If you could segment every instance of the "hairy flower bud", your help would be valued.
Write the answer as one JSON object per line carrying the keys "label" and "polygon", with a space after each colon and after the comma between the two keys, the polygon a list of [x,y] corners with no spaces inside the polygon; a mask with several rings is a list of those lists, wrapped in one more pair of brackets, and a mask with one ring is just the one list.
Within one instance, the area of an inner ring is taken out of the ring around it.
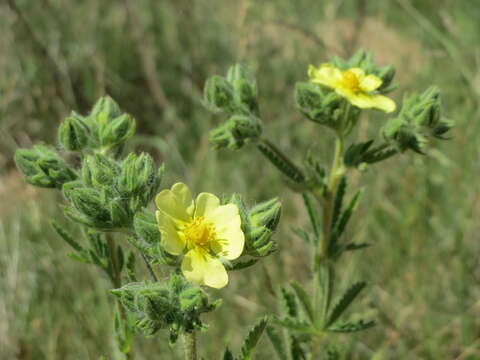
{"label": "hairy flower bud", "polygon": [[50,188],[60,188],[64,183],[75,180],[77,176],[75,173],[57,153],[52,149],[42,145],[37,145],[30,149],[18,149],[15,154],[15,161],[18,168],[23,174],[25,181],[35,186]]}
{"label": "hairy flower bud", "polygon": [[89,129],[87,125],[84,121],[82,117],[74,112],[72,112],[64,121],[60,126],[58,130],[58,136],[60,144],[67,150],[72,151],[79,151],[83,149],[88,145],[89,139]]}
{"label": "hairy flower bud", "polygon": [[133,135],[134,135],[136,127],[135,119],[131,116],[127,114],[123,114],[109,122],[105,124],[101,124],[99,128],[99,134],[100,142],[101,146],[105,147],[109,147],[117,145],[124,142]]}
{"label": "hairy flower bud", "polygon": [[85,157],[84,162],[83,160],[82,175],[83,179],[86,185],[89,185],[98,188],[100,188],[113,185],[117,180],[120,173],[120,166],[112,159],[108,157],[101,154],[96,154],[94,155]]}
{"label": "hairy flower bud", "polygon": [[297,108],[309,119],[320,124],[333,128],[337,127],[340,114],[341,99],[335,92],[323,90],[321,86],[316,84],[303,82],[298,82],[295,86],[295,100]]}
{"label": "hairy flower bud", "polygon": [[240,64],[235,64],[228,71],[226,79],[232,85],[236,102],[239,106],[238,113],[244,113],[244,112],[253,114],[257,116],[259,115],[259,110],[257,98],[257,87],[255,78],[247,67]]}
{"label": "hairy flower bud", "polygon": [[428,141],[428,137],[435,137],[443,140],[442,135],[449,131],[453,124],[450,120],[446,119],[441,116],[441,104],[439,90],[435,87],[431,87],[422,93],[415,93],[405,96],[402,108],[398,116],[388,121],[386,125],[382,128],[382,134],[387,141],[395,145],[401,152],[410,149],[423,154],[423,148]]}
{"label": "hairy flower bud", "polygon": [[231,113],[235,107],[234,104],[234,98],[232,85],[224,78],[220,76],[211,76],[206,82],[204,89],[204,102],[211,112],[224,112]]}

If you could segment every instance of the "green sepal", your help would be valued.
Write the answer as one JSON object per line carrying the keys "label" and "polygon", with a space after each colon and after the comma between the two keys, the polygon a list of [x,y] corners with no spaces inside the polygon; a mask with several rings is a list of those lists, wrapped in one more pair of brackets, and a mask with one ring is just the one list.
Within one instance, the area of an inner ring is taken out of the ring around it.
{"label": "green sepal", "polygon": [[90,130],[88,126],[85,122],[82,116],[74,112],[73,111],[60,125],[58,131],[58,138],[60,143],[66,150],[71,151],[80,151],[84,149],[89,143],[90,134]]}

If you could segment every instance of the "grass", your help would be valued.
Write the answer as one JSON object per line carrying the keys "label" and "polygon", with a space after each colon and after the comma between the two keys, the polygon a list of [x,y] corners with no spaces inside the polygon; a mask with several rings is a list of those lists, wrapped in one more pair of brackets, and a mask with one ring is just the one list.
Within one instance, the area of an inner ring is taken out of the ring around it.
{"label": "grass", "polygon": [[[170,169],[165,185],[181,179],[199,191],[243,193],[251,203],[280,195],[285,209],[277,237],[281,250],[262,265],[234,275],[230,286],[217,294],[226,300],[220,311],[206,318],[212,327],[199,338],[206,359],[219,358],[219,345],[226,341],[238,350],[241,336],[259,315],[272,311],[276,296],[268,290],[268,277],[278,286],[294,279],[304,281],[308,264],[304,244],[294,236],[289,226],[307,224],[299,196],[283,190],[282,180],[251,147],[239,153],[211,151],[206,134],[214,121],[202,107],[199,94],[206,76],[224,72],[230,63],[244,59],[258,72],[262,108],[267,134],[294,157],[307,147],[322,154],[331,147],[321,129],[303,119],[293,108],[293,82],[304,79],[307,64],[324,62],[332,54],[344,55],[361,46],[373,50],[379,63],[392,63],[397,67],[400,90],[425,88],[433,82],[441,88],[446,112],[456,123],[453,140],[432,147],[428,157],[401,156],[356,177],[357,184],[367,188],[351,231],[358,241],[374,245],[344,265],[343,279],[368,278],[371,290],[356,309],[378,320],[378,326],[357,336],[337,338],[348,346],[347,359],[480,359],[480,309],[478,219],[480,213],[477,175],[480,171],[478,146],[480,77],[479,8],[468,1],[398,0],[375,2],[359,1],[219,1],[154,1],[122,2],[90,0],[79,2],[8,0],[0,5],[0,126],[0,216],[0,359],[95,359],[111,355],[111,298],[105,296],[109,283],[94,269],[66,258],[69,250],[49,228],[49,218],[61,218],[55,193],[35,190],[21,183],[11,163],[12,151],[37,141],[54,142],[55,134],[51,131],[71,109],[85,111],[100,94],[107,92],[138,119],[140,133],[131,147],[153,151]],[[137,359],[179,359],[180,349],[168,347],[165,335],[136,340]],[[375,115],[362,123],[358,136],[377,130]],[[271,346],[264,340],[256,358],[268,358]]]}

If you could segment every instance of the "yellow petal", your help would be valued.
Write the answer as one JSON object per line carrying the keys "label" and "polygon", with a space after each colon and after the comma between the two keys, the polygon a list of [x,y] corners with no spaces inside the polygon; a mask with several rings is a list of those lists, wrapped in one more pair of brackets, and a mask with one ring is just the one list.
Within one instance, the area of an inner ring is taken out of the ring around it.
{"label": "yellow petal", "polygon": [[345,70],[354,74],[360,82],[365,76],[365,73],[363,69],[359,68],[351,68],[347,70]]}
{"label": "yellow petal", "polygon": [[367,92],[371,92],[377,89],[381,86],[382,82],[382,79],[374,75],[368,75],[361,79],[360,83],[360,87],[362,91]]}
{"label": "yellow petal", "polygon": [[219,198],[212,194],[208,193],[200,193],[197,197],[195,201],[195,213],[194,217],[205,216],[210,213],[216,209],[220,206],[220,202]]}
{"label": "yellow petal", "polygon": [[161,244],[164,249],[169,253],[173,255],[180,255],[183,251],[185,247],[185,243],[183,239],[179,236],[174,222],[170,216],[165,214],[162,210],[158,210],[156,213],[156,217],[159,228],[161,235]]}
{"label": "yellow petal", "polygon": [[181,266],[182,272],[186,279],[196,284],[209,286],[215,288],[221,288],[227,285],[228,281],[228,275],[223,265],[220,260],[213,257],[202,251],[192,249],[185,255]]}
{"label": "yellow petal", "polygon": [[320,68],[316,68],[312,65],[309,66],[308,73],[311,82],[323,85],[332,88],[336,87],[339,81],[341,80],[342,76],[341,70],[329,64],[321,64]]}
{"label": "yellow petal", "polygon": [[175,183],[170,190],[164,190],[159,193],[156,197],[155,201],[158,209],[162,211],[170,216],[174,219],[184,221],[188,221],[191,217],[191,208],[193,208],[193,203],[191,193],[187,186],[182,183]]}
{"label": "yellow petal", "polygon": [[356,94],[356,95],[348,97],[348,100],[354,105],[360,108],[375,108],[387,112],[387,113],[392,112],[396,109],[396,105],[394,101],[386,96],[380,95]]}

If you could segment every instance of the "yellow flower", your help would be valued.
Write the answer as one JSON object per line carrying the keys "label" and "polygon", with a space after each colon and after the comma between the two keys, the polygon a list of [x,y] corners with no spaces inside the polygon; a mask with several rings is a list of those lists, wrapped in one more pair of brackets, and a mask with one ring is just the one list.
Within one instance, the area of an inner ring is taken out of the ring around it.
{"label": "yellow flower", "polygon": [[220,205],[220,201],[215,195],[208,193],[200,193],[194,202],[189,187],[182,183],[175,183],[170,190],[163,190],[156,197],[156,204],[158,208],[156,216],[161,234],[161,243],[166,251],[174,255],[179,255],[185,252],[181,267],[183,274],[189,281],[201,285],[205,285],[215,288],[221,288],[228,284],[228,276],[225,268],[220,259],[234,260],[241,255],[244,247],[244,234],[241,229],[241,221],[238,208],[235,204]]}
{"label": "yellow flower", "polygon": [[311,82],[326,86],[335,90],[340,95],[346,98],[349,102],[358,107],[363,109],[370,108],[374,108],[382,110],[386,112],[393,112],[396,107],[395,101],[385,96],[373,93],[382,85],[382,79],[372,74],[368,75],[360,68],[353,68],[343,71],[330,64],[323,64],[317,69],[313,65],[309,65],[308,74]]}

